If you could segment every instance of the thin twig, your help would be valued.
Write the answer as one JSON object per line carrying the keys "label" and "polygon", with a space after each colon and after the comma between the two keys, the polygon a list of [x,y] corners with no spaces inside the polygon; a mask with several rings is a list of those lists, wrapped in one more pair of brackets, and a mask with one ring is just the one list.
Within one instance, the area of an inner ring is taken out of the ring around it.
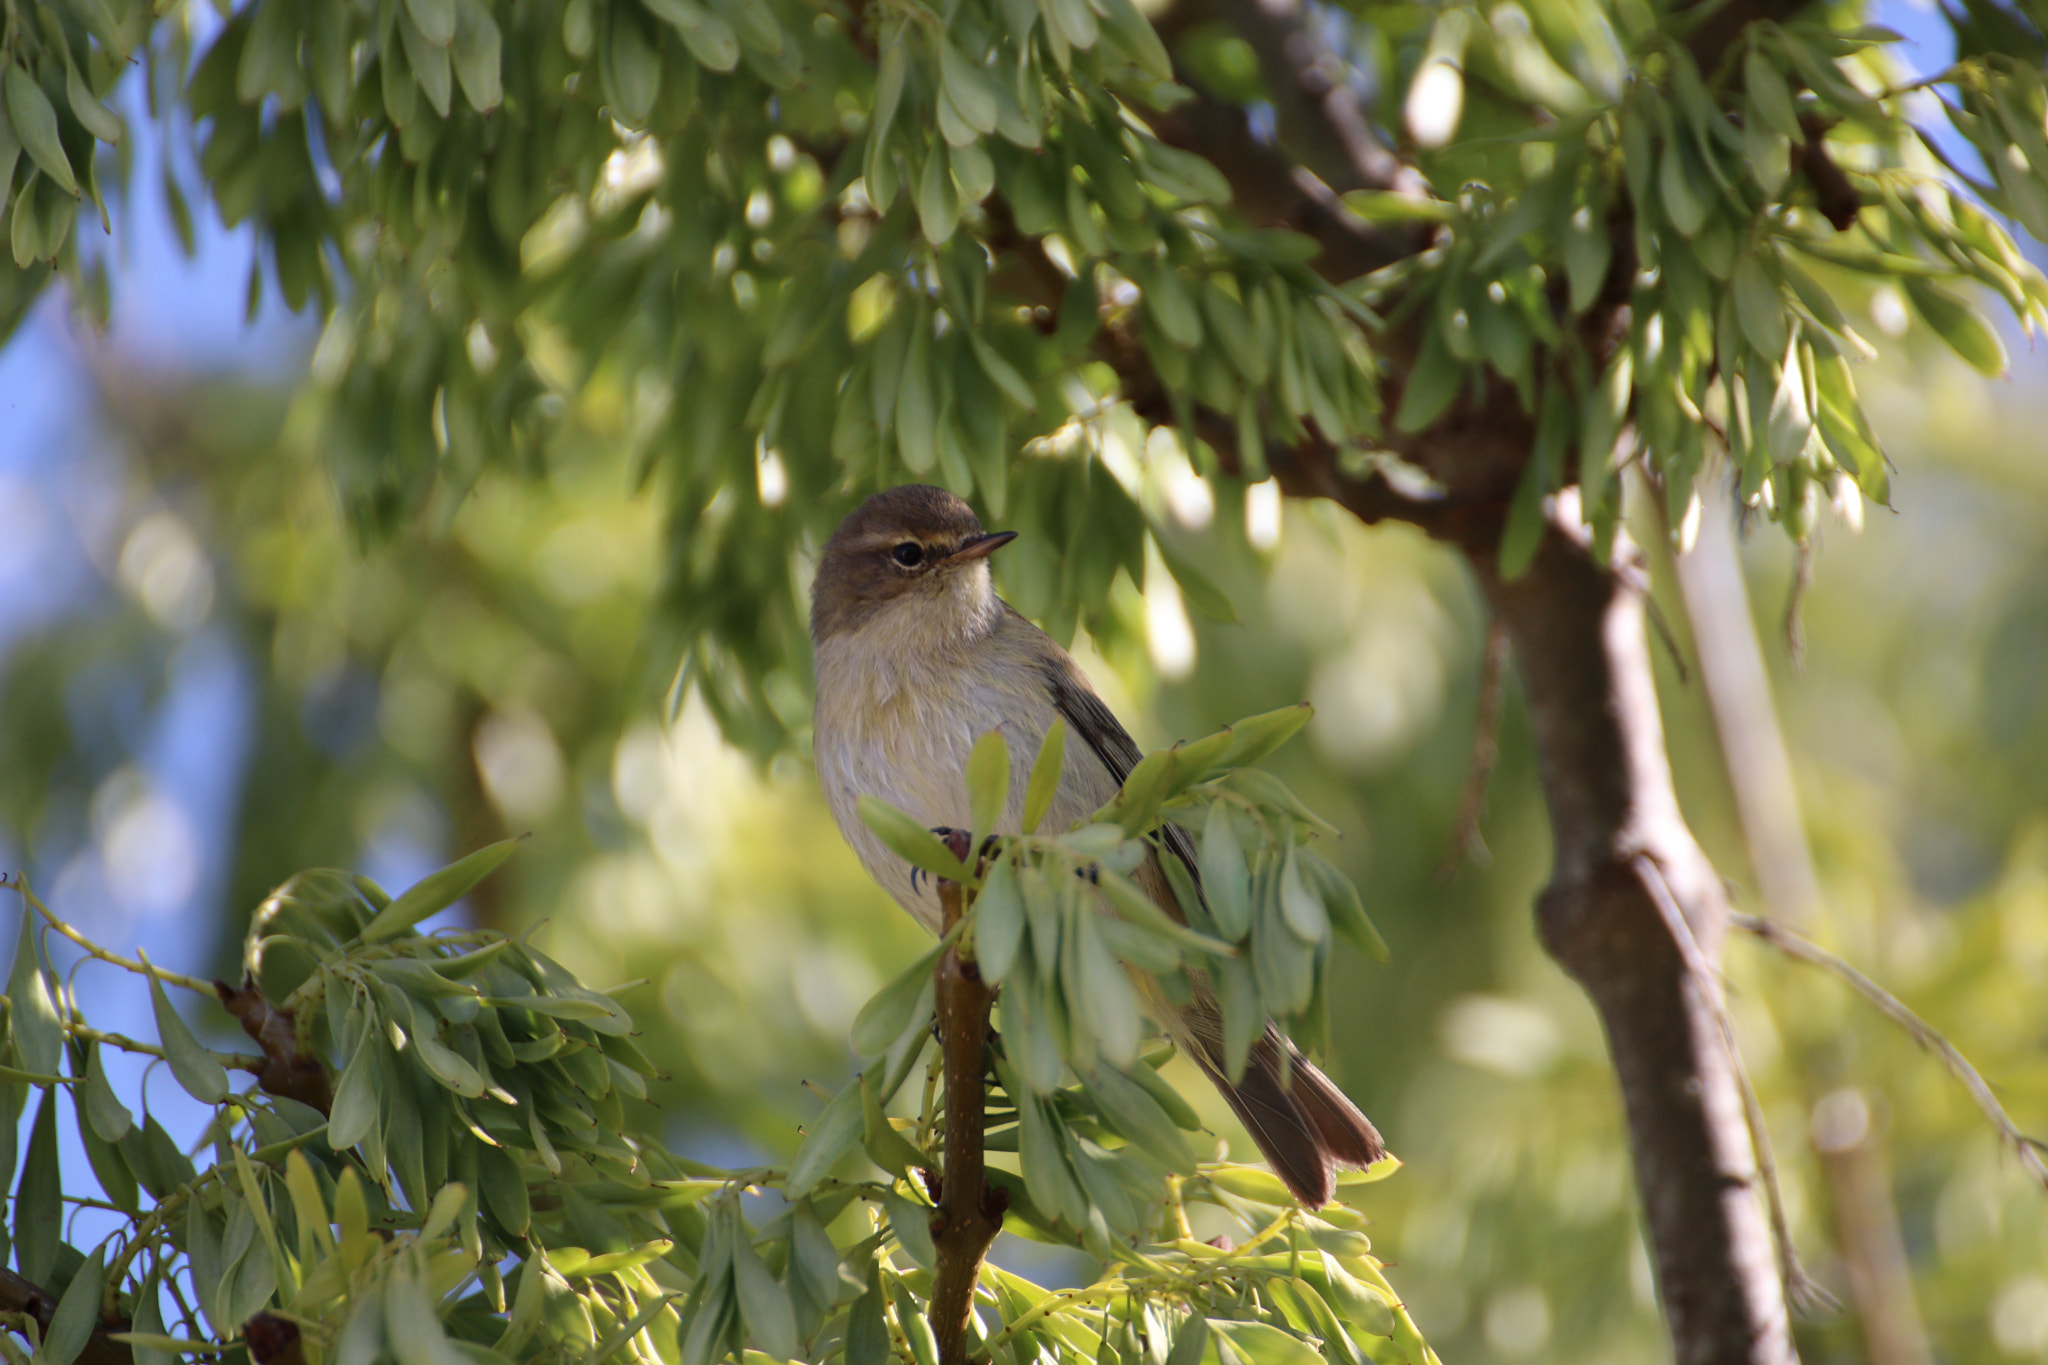
{"label": "thin twig", "polygon": [[132,972],[209,995],[214,993],[213,982],[161,968],[143,961],[125,958],[93,942],[55,915],[30,888],[25,874],[15,874],[10,883],[24,898],[55,930],[78,946],[93,958]]}
{"label": "thin twig", "polygon": [[[994,991],[982,977],[973,956],[956,942],[942,954],[936,970],[935,1003],[943,1062],[945,1106],[943,1174],[930,1227],[938,1262],[927,1316],[938,1346],[940,1365],[969,1365],[968,1338],[981,1266],[1002,1225],[1006,1199],[988,1186],[985,1176],[985,1048]],[[937,880],[945,933],[953,935],[964,913],[964,890],[958,882]],[[949,844],[964,863],[970,855],[971,838],[963,831],[949,831]]]}
{"label": "thin twig", "polygon": [[1465,860],[1482,867],[1491,859],[1481,831],[1486,796],[1499,751],[1499,730],[1502,718],[1509,639],[1504,621],[1496,614],[1489,618],[1482,662],[1477,713],[1468,769],[1453,834],[1436,874],[1441,878],[1449,878]]}
{"label": "thin twig", "polygon": [[1803,672],[1805,641],[1803,618],[1803,602],[1812,582],[1813,566],[1813,555],[1810,541],[1798,545],[1793,579],[1789,589],[1783,622],[1784,639],[1790,661],[1795,672]]}
{"label": "thin twig", "polygon": [[1729,922],[1794,958],[1833,973],[1907,1032],[1920,1047],[1936,1054],[1953,1076],[1961,1083],[2028,1173],[2048,1190],[2047,1144],[2022,1132],[2010,1118],[1983,1077],[1943,1035],[1896,998],[1849,963],[1772,920],[1731,911]]}
{"label": "thin twig", "polygon": [[1660,869],[1645,854],[1634,858],[1637,873],[1670,932],[1689,973],[1698,981],[1717,1020],[1743,1102],[1745,1117],[1777,1249],[1788,1302],[1808,1311],[1839,1311],[1839,1302],[1804,1270],[1791,1235],[1770,1140],[1760,1104],[1737,1045],[1733,1021],[1727,1009],[1719,974],[1707,961]]}

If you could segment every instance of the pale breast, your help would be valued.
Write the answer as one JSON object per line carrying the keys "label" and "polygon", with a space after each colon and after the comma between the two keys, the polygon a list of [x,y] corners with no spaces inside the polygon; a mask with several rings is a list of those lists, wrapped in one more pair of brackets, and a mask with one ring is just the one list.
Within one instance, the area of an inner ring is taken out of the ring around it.
{"label": "pale breast", "polygon": [[[899,807],[927,826],[972,827],[964,770],[973,745],[990,730],[1001,730],[1011,755],[1011,790],[996,833],[1019,833],[1031,765],[1058,711],[1041,675],[1004,632],[955,650],[929,653],[921,666],[891,655],[869,631],[859,629],[823,643],[817,652],[818,694],[813,749],[820,783],[842,833],[876,881],[927,927],[937,931],[942,913],[931,879],[920,877],[913,887],[910,866],[878,839],[858,816],[857,797],[868,793]],[[1117,787],[1099,759],[1079,736],[1069,736],[1061,783],[1042,829],[1059,831],[1104,803]]]}

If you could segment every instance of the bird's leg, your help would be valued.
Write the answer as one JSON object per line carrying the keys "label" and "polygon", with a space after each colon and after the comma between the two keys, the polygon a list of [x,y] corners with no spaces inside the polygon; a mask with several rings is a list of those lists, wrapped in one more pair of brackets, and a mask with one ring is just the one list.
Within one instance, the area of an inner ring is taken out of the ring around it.
{"label": "bird's leg", "polygon": [[[948,826],[930,827],[929,832],[936,836],[963,865],[967,863],[972,837],[970,831]],[[1000,835],[990,834],[984,838],[975,867],[975,875],[979,877],[998,850]],[[923,869],[912,866],[911,881],[913,893],[920,891],[922,882],[929,874]]]}

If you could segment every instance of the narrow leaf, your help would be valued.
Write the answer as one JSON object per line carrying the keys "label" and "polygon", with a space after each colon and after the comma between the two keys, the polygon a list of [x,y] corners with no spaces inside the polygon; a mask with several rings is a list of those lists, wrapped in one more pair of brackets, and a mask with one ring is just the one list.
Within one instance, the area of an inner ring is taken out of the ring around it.
{"label": "narrow leaf", "polygon": [[842,1088],[813,1123],[792,1160],[784,1184],[784,1195],[791,1200],[806,1195],[862,1137],[864,1114],[858,1083],[850,1083]]}
{"label": "narrow leaf", "polygon": [[857,800],[857,810],[862,820],[889,848],[914,866],[941,877],[960,882],[968,881],[967,870],[929,829],[901,810],[869,794],[862,794]]}
{"label": "narrow leaf", "polygon": [[4,76],[5,102],[14,133],[37,166],[69,195],[78,196],[78,184],[59,138],[55,111],[49,99],[30,72],[20,66],[9,66]]}
{"label": "narrow leaf", "polygon": [[57,1074],[61,1059],[63,1034],[48,977],[41,967],[35,940],[36,914],[25,905],[7,994],[11,1007],[9,1023],[17,1057],[24,1071],[48,1077]]}
{"label": "narrow leaf", "polygon": [[1000,984],[1009,974],[1022,943],[1025,917],[1015,872],[1008,858],[1003,858],[991,869],[975,902],[975,954],[981,975],[992,984]]}
{"label": "narrow leaf", "polygon": [[1011,783],[1010,761],[1007,744],[1000,729],[992,729],[975,742],[965,768],[973,822],[971,850],[979,850],[985,838],[996,832],[996,825],[1008,800]]}
{"label": "narrow leaf", "polygon": [[1068,729],[1066,721],[1059,718],[1047,731],[1039,748],[1028,783],[1022,832],[1030,835],[1038,831],[1057,791],[1062,771],[1064,750]]}
{"label": "narrow leaf", "polygon": [[88,1341],[98,1320],[105,1275],[105,1249],[102,1245],[74,1274],[57,1306],[36,1358],[37,1365],[71,1365]]}
{"label": "narrow leaf", "polygon": [[434,914],[451,906],[487,875],[506,860],[525,836],[521,835],[486,846],[430,874],[405,892],[377,915],[365,926],[360,936],[364,942],[374,943],[394,937]]}
{"label": "narrow leaf", "polygon": [[933,971],[944,944],[927,951],[865,1003],[854,1021],[851,1040],[855,1050],[864,1056],[874,1057],[886,1052],[906,1031],[922,1022],[918,1007],[932,987]]}
{"label": "narrow leaf", "polygon": [[183,1088],[202,1103],[215,1104],[228,1097],[229,1085],[225,1070],[212,1054],[199,1043],[169,1001],[160,980],[151,976],[150,987],[157,1030],[173,1074]]}
{"label": "narrow leaf", "polygon": [[742,1318],[753,1343],[776,1361],[794,1360],[798,1354],[799,1344],[789,1291],[771,1274],[743,1228],[733,1240],[734,1286]]}

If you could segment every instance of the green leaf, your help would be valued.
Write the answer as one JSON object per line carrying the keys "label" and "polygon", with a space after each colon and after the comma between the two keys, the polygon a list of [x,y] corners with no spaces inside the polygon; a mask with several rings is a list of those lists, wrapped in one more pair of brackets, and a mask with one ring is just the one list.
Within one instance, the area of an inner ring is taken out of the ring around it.
{"label": "green leaf", "polygon": [[1283,915],[1290,930],[1305,943],[1314,944],[1323,941],[1329,933],[1330,923],[1321,898],[1310,891],[1302,876],[1297,847],[1289,846],[1280,878],[1280,902]]}
{"label": "green leaf", "polygon": [[[741,49],[737,36],[729,23],[693,0],[642,0],[648,9],[676,29],[695,60],[710,70],[727,73],[736,67],[741,57]],[[877,206],[885,209],[886,203]]]}
{"label": "green leaf", "polygon": [[1299,855],[1304,876],[1321,898],[1336,932],[1367,956],[1383,965],[1391,961],[1391,951],[1365,911],[1357,888],[1343,872],[1310,849],[1302,849]]}
{"label": "green leaf", "polygon": [[659,95],[663,59],[654,34],[646,25],[640,8],[620,3],[609,9],[609,37],[603,52],[602,72],[607,100],[619,120],[633,127],[643,126]]}
{"label": "green leaf", "polygon": [[984,72],[962,55],[950,39],[942,34],[937,38],[940,80],[944,92],[961,118],[974,132],[985,136],[994,132],[997,125],[997,95]]}
{"label": "green leaf", "polygon": [[1756,254],[1746,253],[1736,261],[1731,280],[1738,321],[1751,347],[1764,357],[1774,360],[1783,355],[1788,339],[1788,330],[1783,297]]}
{"label": "green leaf", "polygon": [[449,45],[436,43],[425,35],[412,18],[410,8],[398,12],[397,24],[406,58],[417,84],[438,116],[445,118],[450,111],[452,98],[452,78]]}
{"label": "green leaf", "polygon": [[1551,490],[1551,474],[1546,461],[1532,457],[1526,464],[1519,478],[1499,544],[1498,566],[1502,581],[1513,582],[1526,572],[1541,544],[1546,527],[1545,500]]}
{"label": "green leaf", "polygon": [[1012,403],[1028,411],[1035,410],[1035,395],[1022,374],[992,347],[978,331],[969,331],[967,335],[973,352],[982,369]]}
{"label": "green leaf", "polygon": [[423,1006],[415,1015],[416,1019],[424,1015],[428,1025],[411,1031],[411,1040],[419,1060],[436,1081],[449,1090],[468,1098],[481,1098],[487,1086],[481,1074],[464,1058],[438,1041],[430,1032],[434,1015],[431,1009]]}
{"label": "green leaf", "polygon": [[993,834],[1009,797],[1010,787],[1010,762],[1007,744],[1000,729],[992,729],[977,740],[970,753],[966,767],[966,777],[973,823],[971,850],[979,850],[985,838]]}
{"label": "green leaf", "polygon": [[1132,1068],[1127,1077],[1141,1087],[1179,1129],[1190,1132],[1202,1131],[1203,1126],[1200,1116],[1187,1101],[1155,1068],[1153,1064],[1146,1062]]}
{"label": "green leaf", "polygon": [[377,914],[362,930],[360,937],[367,944],[393,938],[425,919],[451,906],[486,876],[504,862],[526,835],[493,843],[430,874]]}
{"label": "green leaf", "polygon": [[[947,165],[944,141],[936,139],[930,145],[921,171],[917,192],[916,205],[921,231],[928,242],[935,246],[943,245],[952,236],[958,225],[959,205],[951,174]],[[924,472],[914,467],[912,472]]]}
{"label": "green leaf", "polygon": [[1141,272],[1142,304],[1171,343],[1185,350],[1193,350],[1203,343],[1204,329],[1196,303],[1175,268],[1169,264],[1156,264],[1149,270]]}
{"label": "green leaf", "polygon": [[77,197],[78,185],[59,138],[55,111],[49,99],[30,72],[20,66],[9,66],[4,77],[5,104],[14,133],[37,166],[68,194]]}
{"label": "green leaf", "polygon": [[933,990],[933,970],[945,945],[941,944],[926,952],[865,1003],[854,1021],[851,1040],[856,1051],[864,1056],[878,1056],[887,1051],[908,1029],[921,1025],[923,1014],[919,1009],[920,1002],[930,1009],[925,997]]}
{"label": "green leaf", "polygon": [[[910,1200],[894,1190],[884,1193],[883,1204],[892,1230],[903,1249],[913,1262],[923,1269],[930,1270],[935,1265],[936,1253],[930,1225],[933,1210]],[[912,1314],[911,1317],[921,1318],[923,1314]]]}
{"label": "green leaf", "polygon": [[870,794],[862,794],[857,801],[857,810],[862,820],[891,850],[914,866],[940,877],[963,883],[969,880],[967,869],[931,831],[906,813]]}
{"label": "green leaf", "polygon": [[483,0],[458,0],[457,25],[454,41],[454,67],[466,98],[478,113],[489,113],[502,102],[501,59],[502,38],[498,25]]}
{"label": "green leaf", "polygon": [[[94,1129],[89,1113],[88,1086],[71,1087],[81,1141],[96,1179],[106,1199],[131,1214],[138,1212],[137,1180],[117,1142],[108,1142]],[[81,1049],[74,1047],[72,1051],[74,1072],[87,1070],[91,1064]],[[131,1118],[128,1131],[133,1131]]]}
{"label": "green leaf", "polygon": [[792,1199],[802,1198],[855,1146],[863,1134],[864,1114],[860,1089],[858,1083],[849,1083],[838,1092],[812,1124],[791,1162],[784,1184],[785,1197]]}
{"label": "green leaf", "polygon": [[[927,474],[936,463],[938,415],[942,407],[936,392],[932,360],[932,330],[929,318],[920,314],[915,321],[903,365],[895,410],[895,426],[898,451],[906,467],[914,474]],[[932,154],[935,162],[943,157],[943,151],[935,147]],[[950,177],[946,182],[950,194]]]}
{"label": "green leaf", "polygon": [[1632,390],[1633,374],[1633,351],[1619,347],[1602,377],[1599,388],[1585,400],[1578,463],[1578,479],[1581,490],[1582,514],[1589,522],[1599,514],[1613,468],[1613,457]]}
{"label": "green leaf", "polygon": [[83,1098],[85,1115],[93,1130],[102,1140],[111,1143],[119,1143],[133,1127],[133,1116],[114,1093],[104,1071],[99,1042],[89,1044]]}
{"label": "green leaf", "polygon": [[1230,812],[1222,802],[1210,805],[1205,820],[1199,854],[1203,891],[1219,932],[1231,943],[1241,942],[1250,927],[1249,869]]}
{"label": "green leaf", "polygon": [[35,940],[36,911],[24,905],[7,995],[11,1006],[9,1022],[16,1056],[25,1071],[50,1077],[58,1073],[63,1046],[63,1033],[47,974],[41,968]]}
{"label": "green leaf", "polygon": [[212,1053],[201,1045],[170,1003],[159,980],[151,975],[150,986],[157,1030],[173,1074],[183,1088],[202,1103],[215,1104],[225,1099],[230,1092],[226,1071]]}
{"label": "green leaf", "polygon": [[1659,161],[1659,186],[1662,202],[1672,225],[1682,236],[1690,237],[1697,233],[1706,220],[1711,206],[1703,194],[1702,175],[1685,140],[1674,137],[1665,146]]}
{"label": "green leaf", "polygon": [[930,1158],[912,1143],[889,1121],[872,1087],[863,1075],[855,1079],[861,1091],[863,1110],[863,1146],[870,1158],[883,1169],[899,1177],[908,1177],[912,1169],[932,1166]]}
{"label": "green leaf", "polygon": [[889,1365],[894,1358],[884,1309],[878,1262],[871,1262],[866,1287],[855,1299],[848,1316],[844,1353],[845,1365]]}
{"label": "green leaf", "polygon": [[1753,108],[1764,123],[1779,135],[1791,141],[1803,141],[1803,131],[1799,124],[1791,91],[1782,74],[1762,51],[1752,47],[1744,58],[1744,81]]}
{"label": "green leaf", "polygon": [[1166,1356],[1165,1365],[1201,1365],[1207,1345],[1209,1333],[1209,1325],[1206,1318],[1197,1313],[1190,1315],[1174,1338],[1171,1348]]}
{"label": "green leaf", "polygon": [[1216,1320],[1209,1325],[1221,1340],[1229,1343],[1247,1365],[1323,1365],[1323,1358],[1306,1340],[1264,1322]]}
{"label": "green leaf", "polygon": [[372,1055],[383,1044],[367,1031],[355,1053],[345,1067],[331,1106],[327,1135],[329,1146],[336,1151],[343,1151],[357,1145],[375,1128],[381,1127],[382,1111],[378,1100],[377,1071]]}
{"label": "green leaf", "polygon": [[[1156,1158],[1169,1169],[1186,1177],[1195,1174],[1195,1162],[1180,1128],[1145,1087],[1121,1070],[1100,1066],[1079,1074],[1084,1089],[1121,1135]],[[1135,1070],[1150,1072],[1151,1068],[1140,1062]]]}
{"label": "green leaf", "polygon": [[998,985],[1009,975],[1022,943],[1025,920],[1022,900],[1010,859],[1002,858],[991,868],[975,901],[975,956],[983,978]]}
{"label": "green leaf", "polygon": [[39,1285],[46,1283],[56,1262],[64,1224],[61,1197],[63,1189],[57,1131],[57,1088],[45,1089],[34,1120],[11,1214],[17,1266],[24,1277]]}
{"label": "green leaf", "polygon": [[1465,380],[1465,370],[1448,352],[1441,338],[1440,327],[1432,325],[1414,365],[1407,376],[1395,417],[1395,427],[1404,432],[1419,432],[1434,423],[1456,398]]}
{"label": "green leaf", "polygon": [[[1174,79],[1171,59],[1151,22],[1131,0],[1102,0],[1098,7],[1108,21],[1110,30],[1138,68],[1155,81],[1166,82]],[[1227,193],[1212,202],[1228,202]]]}
{"label": "green leaf", "polygon": [[1078,1228],[1086,1223],[1088,1202],[1066,1160],[1043,1103],[1029,1088],[1012,1085],[1007,1075],[1004,1082],[1016,1103],[1020,1121],[1019,1160],[1026,1186],[1040,1207]]}
{"label": "green leaf", "polygon": [[111,144],[119,143],[122,133],[121,121],[94,97],[75,66],[67,66],[66,85],[67,101],[81,124],[98,140]]}
{"label": "green leaf", "polygon": [[501,1147],[480,1144],[478,1152],[478,1180],[483,1206],[505,1231],[515,1237],[525,1236],[531,1220],[530,1192],[518,1162]]}
{"label": "green leaf", "polygon": [[1954,295],[1921,278],[1909,276],[1900,281],[1921,319],[1967,363],[1988,376],[1997,377],[2006,374],[2008,364],[2005,349],[1996,332],[1976,309]]}
{"label": "green leaf", "polygon": [[793,1309],[788,1291],[770,1272],[742,1227],[733,1239],[732,1254],[735,1293],[743,1320],[753,1342],[776,1361],[789,1361],[798,1357],[799,1345]]}
{"label": "green leaf", "polygon": [[1228,748],[1213,761],[1216,768],[1235,768],[1257,763],[1277,750],[1302,729],[1314,717],[1314,709],[1308,702],[1303,702],[1236,721],[1228,729],[1234,738]]}
{"label": "green leaf", "polygon": [[457,26],[455,0],[405,0],[406,8],[420,32],[428,41],[437,45],[446,46],[454,40]]}
{"label": "green leaf", "polygon": [[1037,834],[1057,791],[1062,772],[1064,750],[1068,729],[1064,718],[1053,721],[1041,742],[1027,786],[1022,833]]}
{"label": "green leaf", "polygon": [[1173,548],[1166,539],[1154,536],[1153,543],[1157,546],[1163,562],[1178,586],[1187,605],[1201,616],[1224,624],[1237,624],[1240,619],[1227,595],[1190,560]]}
{"label": "green leaf", "polygon": [[1069,949],[1080,953],[1080,976],[1095,1026],[1095,1042],[1102,1055],[1115,1066],[1127,1068],[1136,1062],[1141,1026],[1138,1000],[1133,986],[1100,934],[1098,916],[1085,912],[1078,917],[1078,941]]}
{"label": "green leaf", "polygon": [[57,1306],[36,1358],[37,1365],[71,1365],[85,1346],[98,1322],[105,1275],[105,1249],[102,1245],[74,1274]]}

